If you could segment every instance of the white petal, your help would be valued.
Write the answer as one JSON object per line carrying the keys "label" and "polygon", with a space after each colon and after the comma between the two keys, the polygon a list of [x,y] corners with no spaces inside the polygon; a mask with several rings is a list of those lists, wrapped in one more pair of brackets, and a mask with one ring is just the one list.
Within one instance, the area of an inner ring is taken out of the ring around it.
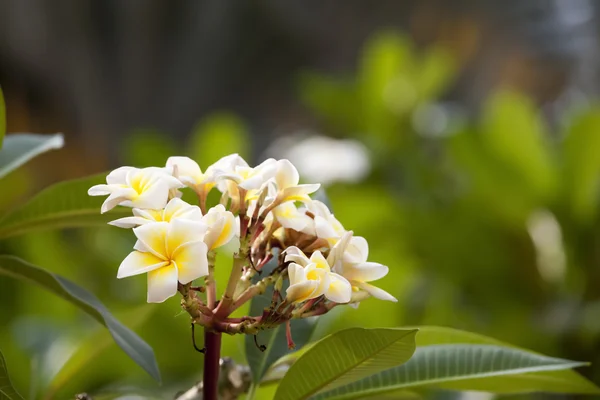
{"label": "white petal", "polygon": [[173,174],[175,166],[177,167],[177,175],[181,181],[189,185],[190,184],[192,185],[200,183],[202,172],[198,164],[193,160],[188,157],[175,156],[177,157],[168,157],[166,165],[167,169]]}
{"label": "white petal", "polygon": [[192,242],[203,241],[207,229],[207,225],[200,221],[195,221],[183,219],[175,219],[169,223],[169,226],[166,239],[166,247],[168,254],[173,254],[177,251],[178,247],[187,243]]}
{"label": "white petal", "polygon": [[312,201],[308,195],[308,194],[316,192],[320,188],[320,184],[304,184],[286,188],[283,191],[283,198],[287,201],[298,201],[307,202]]}
{"label": "white petal", "polygon": [[153,183],[136,198],[132,199],[132,203],[136,208],[149,209],[153,209],[155,210],[164,208],[166,205],[168,200],[170,188],[164,181],[160,180]]}
{"label": "white petal", "polygon": [[366,263],[354,264],[343,264],[343,275],[346,279],[354,281],[368,282],[380,279],[388,274],[389,270],[387,266],[378,263],[370,262],[364,262]]}
{"label": "white petal", "polygon": [[110,222],[107,224],[114,226],[122,228],[132,228],[148,223],[152,222],[153,221],[143,218],[133,216],[135,217],[129,217],[121,218]]}
{"label": "white petal", "polygon": [[315,281],[305,281],[295,284],[291,285],[287,288],[286,293],[286,299],[291,302],[302,302],[319,296],[322,294],[317,294],[317,289],[319,282]]}
{"label": "white petal", "polygon": [[298,185],[299,180],[299,176],[298,172],[296,168],[288,159],[282,159],[277,162],[277,171],[275,177],[276,182],[279,190]]}
{"label": "white petal", "polygon": [[118,184],[122,184],[120,185],[126,184],[126,178],[128,173],[133,170],[137,170],[137,168],[127,166],[123,166],[114,170],[108,174],[106,180],[109,185]]}
{"label": "white petal", "polygon": [[168,262],[160,259],[152,254],[138,251],[133,251],[125,258],[119,267],[117,277],[119,279],[144,273],[160,268],[168,264]]}
{"label": "white petal", "polygon": [[150,303],[160,303],[173,296],[177,293],[178,281],[177,273],[178,275],[177,266],[172,263],[160,268],[152,271],[148,273],[148,290],[147,301]]}
{"label": "white petal", "polygon": [[134,190],[129,188],[120,188],[113,191],[104,202],[101,207],[101,213],[107,212],[118,205],[126,205],[128,197],[129,198],[136,193]]}
{"label": "white petal", "polygon": [[193,242],[187,243],[179,247],[173,256],[173,260],[177,264],[178,274],[178,279],[182,284],[186,284],[192,281],[208,274],[207,245],[202,241]]}
{"label": "white petal", "polygon": [[162,214],[163,220],[168,222],[172,220],[177,218],[181,218],[199,221],[202,219],[202,213],[199,207],[191,205],[184,201],[178,198],[174,198],[169,201]]}
{"label": "white petal", "polygon": [[288,266],[288,275],[290,283],[290,285],[296,284],[302,282],[306,281],[306,276],[304,268],[300,265],[295,263],[290,263]]}
{"label": "white petal", "polygon": [[357,236],[356,237],[352,237],[344,253],[344,261],[351,263],[362,263],[367,261],[369,250],[367,241],[363,237]]}
{"label": "white petal", "polygon": [[239,183],[239,187],[240,187],[247,190],[260,189],[265,182],[266,182],[265,178],[261,175],[256,175],[252,176],[247,179],[244,180]]}
{"label": "white petal", "polygon": [[310,262],[309,258],[296,246],[291,246],[282,251],[285,255],[285,262],[294,262],[299,264],[302,266],[307,266]]}
{"label": "white petal", "polygon": [[152,222],[133,229],[135,235],[144,246],[148,250],[161,259],[167,260],[168,258],[166,247],[166,239],[167,231],[169,228],[169,224],[165,222]]}
{"label": "white petal", "polygon": [[347,303],[350,301],[352,293],[352,288],[350,282],[343,277],[339,275],[334,273],[329,274],[330,283],[328,288],[326,289],[325,294],[326,298],[337,303]]}
{"label": "white petal", "polygon": [[384,290],[364,282],[353,282],[356,286],[364,290],[374,297],[379,299],[388,301],[397,302],[396,298]]}
{"label": "white petal", "polygon": [[318,268],[328,271],[330,270],[330,266],[325,258],[319,250],[313,252],[310,258],[310,261],[315,264],[315,267]]}
{"label": "white petal", "polygon": [[329,222],[324,218],[320,216],[316,216],[314,219],[317,237],[327,239],[333,238],[337,238],[338,234]]}
{"label": "white petal", "polygon": [[104,184],[100,184],[94,186],[89,189],[88,190],[88,195],[91,196],[99,196],[111,194],[114,189],[112,186]]}

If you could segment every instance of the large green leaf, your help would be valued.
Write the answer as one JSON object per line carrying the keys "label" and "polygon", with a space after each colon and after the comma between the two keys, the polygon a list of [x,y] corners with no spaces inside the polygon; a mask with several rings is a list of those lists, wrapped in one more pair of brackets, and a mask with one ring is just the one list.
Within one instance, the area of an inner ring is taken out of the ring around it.
{"label": "large green leaf", "polygon": [[114,340],[130,357],[156,380],[160,380],[160,375],[152,348],[131,330],[120,323],[95,296],[83,288],[60,276],[28,263],[14,256],[2,255],[0,259],[0,275],[4,275],[38,285],[72,303],[104,325],[110,332]]}
{"label": "large green leaf", "polygon": [[378,396],[412,388],[431,387],[458,390],[476,390],[500,393],[520,393],[538,391],[562,393],[599,393],[599,388],[569,368],[581,366],[585,363],[549,357],[509,345],[495,339],[474,333],[448,328],[431,326],[418,328],[417,349],[414,356],[405,364],[355,382],[315,396],[319,399],[348,399]]}
{"label": "large green leaf", "polygon": [[304,399],[321,391],[332,389],[355,381],[406,362],[414,354],[416,329],[372,329],[350,328],[328,336],[315,344],[293,364],[281,382],[275,396],[275,400],[287,400]]}
{"label": "large green leaf", "polygon": [[[253,337],[250,335],[246,335],[245,340],[245,352],[247,360],[252,372],[254,385],[261,381],[270,367],[279,359],[292,351],[288,349],[285,330],[285,323],[273,329],[262,331],[257,335],[257,342],[261,345],[267,346],[263,352],[257,347]],[[296,319],[291,321],[291,326],[293,334],[293,339],[297,349],[303,348],[308,343],[313,332],[316,322],[314,319]],[[271,285],[264,295],[253,298],[250,307],[250,315],[261,315],[264,309],[270,305],[273,287]]]}
{"label": "large green leaf", "polygon": [[[110,334],[107,330],[101,329],[84,339],[75,351],[52,380],[45,392],[45,399],[55,398],[56,393],[64,392],[66,386],[78,381],[75,378],[85,371],[90,372],[94,370],[92,366],[94,362],[105,350],[109,349],[114,342]],[[157,308],[147,304],[127,311],[119,316],[127,323],[127,326],[134,329],[146,322]]]}
{"label": "large green leaf", "polygon": [[2,90],[0,86],[0,149],[2,148],[3,144],[3,140],[5,136],[6,132],[6,109]]}
{"label": "large green leaf", "polygon": [[8,374],[8,371],[4,357],[0,350],[0,400],[24,400],[13,387]]}
{"label": "large green leaf", "polygon": [[[0,178],[1,178],[38,155],[53,149],[58,149],[62,147],[64,143],[62,134],[48,135],[25,133],[7,135],[4,141],[3,146],[0,150]],[[3,114],[0,110],[0,120]],[[0,131],[3,129],[0,126]]]}
{"label": "large green leaf", "polygon": [[107,214],[100,214],[100,208],[104,198],[87,196],[87,190],[93,185],[105,182],[106,173],[85,178],[61,182],[47,188],[36,195],[22,206],[10,213],[0,220],[0,239],[33,231],[48,229],[79,227],[104,224],[114,219],[130,215],[130,209],[118,207]]}
{"label": "large green leaf", "polygon": [[497,393],[522,393],[538,391],[565,393],[600,393],[593,384],[582,379],[573,381],[570,376],[566,376],[560,371],[585,365],[585,363],[543,356],[513,348],[490,345],[451,344],[449,345],[435,345],[418,348],[411,360],[404,365],[390,369],[358,381],[315,396],[314,399],[351,399],[380,394],[407,388],[430,386],[447,389],[487,391]]}

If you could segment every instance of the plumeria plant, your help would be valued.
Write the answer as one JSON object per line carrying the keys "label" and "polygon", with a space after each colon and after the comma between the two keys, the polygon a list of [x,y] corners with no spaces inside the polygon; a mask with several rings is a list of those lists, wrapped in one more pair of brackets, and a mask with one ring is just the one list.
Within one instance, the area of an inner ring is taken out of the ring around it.
{"label": "plumeria plant", "polygon": [[[258,391],[275,387],[274,400],[388,398],[419,397],[427,389],[476,390],[502,394],[537,392],[599,394],[599,387],[572,370],[587,363],[544,356],[479,334],[441,327],[379,328],[347,328],[311,342],[313,323],[332,309],[348,305],[354,307],[368,299],[394,301],[394,297],[371,283],[387,275],[387,266],[368,260],[369,246],[365,239],[346,229],[324,203],[310,197],[319,189],[319,184],[301,184],[298,172],[289,161],[269,159],[252,168],[235,153],[202,170],[196,162],[186,157],[170,157],[164,167],[121,167],[107,174],[57,183],[0,215],[0,240],[47,229],[99,226],[108,222],[115,227],[132,230],[137,240],[131,252],[125,255],[116,273],[118,279],[147,274],[147,302],[159,303],[180,293],[182,310],[189,315],[193,335],[196,325],[204,329],[204,347],[193,346],[204,354],[203,381],[175,397],[179,400],[234,399],[245,393],[247,399],[273,397]],[[0,277],[32,283],[69,302],[105,326],[116,344],[151,376],[160,382],[160,372],[152,348],[129,328],[119,322],[98,298],[72,280],[10,254],[0,254]],[[3,108],[0,94],[0,185],[3,178],[34,156],[63,146],[62,135],[13,134],[4,138]],[[82,363],[79,350],[48,385],[30,391],[30,398],[64,398],[64,383],[81,384],[79,379],[69,378]],[[245,335],[247,367],[220,355],[222,334]],[[0,399],[24,400],[10,381],[4,354],[0,351]],[[233,253],[229,277],[217,286],[217,271],[230,266],[216,263],[218,252]],[[104,346],[98,344],[88,355],[93,360]],[[7,360],[16,360],[12,346],[8,346]],[[249,314],[244,316],[240,308],[249,302]],[[156,398],[161,395],[156,390],[143,398]],[[145,392],[139,388],[120,399]],[[198,199],[191,204],[182,199],[190,197]],[[98,389],[91,398],[104,397]],[[90,399],[85,393],[76,398]],[[260,332],[265,343],[256,338]],[[93,364],[86,369],[96,372]]]}
{"label": "plumeria plant", "polygon": [[[141,169],[121,166],[106,177],[106,184],[96,185],[89,189],[88,194],[94,196],[108,195],[101,208],[102,214],[119,205],[132,208],[132,216],[111,221],[111,225],[132,230],[137,239],[133,251],[125,257],[118,270],[117,277],[122,278],[143,274],[147,274],[148,302],[162,302],[179,293],[183,309],[190,315],[192,324],[203,326],[205,334],[204,399],[216,398],[222,333],[256,335],[259,331],[285,324],[287,342],[290,349],[295,347],[289,321],[322,315],[339,305],[357,306],[359,302],[370,297],[396,302],[393,296],[368,282],[383,278],[388,272],[388,267],[368,260],[368,242],[345,229],[325,204],[308,196],[319,189],[319,184],[299,184],[298,170],[287,160],[269,159],[252,168],[237,153],[222,158],[203,172],[196,162],[186,157],[170,157],[163,168],[152,167]],[[237,242],[232,269],[221,298],[218,300],[214,269],[217,249],[233,241]],[[232,318],[231,314],[256,296],[263,295],[269,286],[273,286],[271,304],[261,314]],[[199,205],[191,205],[181,199],[183,187],[189,187],[197,196]],[[210,190],[218,190],[221,194],[220,203],[210,208],[206,205]],[[273,259],[276,265],[267,272],[264,267]]]}

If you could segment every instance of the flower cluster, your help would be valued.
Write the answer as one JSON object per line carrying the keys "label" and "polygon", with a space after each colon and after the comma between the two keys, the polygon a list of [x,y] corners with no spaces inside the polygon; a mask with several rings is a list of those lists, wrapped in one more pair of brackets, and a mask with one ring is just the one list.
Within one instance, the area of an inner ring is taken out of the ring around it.
{"label": "flower cluster", "polygon": [[[109,223],[120,228],[132,229],[137,239],[132,252],[122,261],[117,274],[118,279],[147,273],[149,302],[162,302],[178,292],[182,293],[182,305],[196,323],[227,333],[250,333],[297,318],[323,314],[339,304],[355,304],[371,296],[384,300],[396,301],[393,296],[369,283],[385,276],[389,270],[386,266],[368,261],[368,245],[365,239],[346,230],[324,203],[309,197],[320,188],[318,184],[299,184],[299,171],[287,160],[269,159],[252,168],[237,153],[223,158],[203,171],[196,162],[186,157],[170,157],[164,168],[153,167],[147,168],[122,167],[110,172],[105,183],[88,189],[91,196],[108,195],[101,208],[102,214],[117,206],[132,207],[132,215]],[[235,254],[231,274],[222,298],[217,302],[214,275],[215,251],[236,238],[240,247]],[[231,313],[253,297],[264,293],[269,285],[273,285],[272,305],[262,315],[230,319]],[[198,199],[198,206],[182,200],[183,190],[192,190]],[[214,189],[221,193],[220,203],[209,208],[208,195]],[[198,286],[192,286],[192,281],[204,279]]]}

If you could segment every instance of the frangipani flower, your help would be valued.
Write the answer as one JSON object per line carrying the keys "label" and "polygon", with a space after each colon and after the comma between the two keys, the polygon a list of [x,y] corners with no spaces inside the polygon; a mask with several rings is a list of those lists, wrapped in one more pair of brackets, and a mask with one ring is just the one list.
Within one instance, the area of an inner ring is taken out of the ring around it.
{"label": "frangipani flower", "polygon": [[325,239],[329,242],[330,246],[334,246],[346,232],[345,228],[343,226],[331,212],[325,204],[317,200],[314,200],[306,204],[307,209],[314,215],[313,232],[309,232],[320,238]]}
{"label": "frangipani flower", "polygon": [[289,201],[276,206],[272,211],[273,217],[285,228],[292,229],[299,232],[303,231],[308,226],[312,223],[312,219],[307,215],[296,207],[293,201]]}
{"label": "frangipani flower", "polygon": [[148,223],[133,229],[138,240],[133,251],[124,259],[119,268],[117,278],[123,278],[148,272],[148,302],[162,302],[177,293],[178,282],[185,284],[208,274],[207,247],[203,240],[208,227],[204,222],[181,219],[174,219],[170,223],[162,222]]}
{"label": "frangipani flower", "polygon": [[[253,168],[248,166],[245,162],[243,164],[239,163],[235,164],[231,170],[223,174],[221,178],[231,181],[238,187],[247,190],[258,190],[271,178],[276,174],[276,163],[275,159],[270,158]],[[227,185],[223,191],[231,189],[231,185]],[[237,194],[229,192],[230,196]]]}
{"label": "frangipani flower", "polygon": [[183,186],[178,180],[168,174],[164,169],[153,167],[140,169],[132,167],[120,167],[109,174],[106,179],[107,184],[96,185],[88,190],[88,195],[93,196],[109,195],[101,207],[101,212],[104,213],[119,205],[144,209],[159,209],[164,208],[167,203],[170,190],[179,188]]}
{"label": "frangipani flower", "polygon": [[397,302],[397,299],[385,291],[368,283],[382,278],[389,273],[389,267],[378,263],[367,261],[368,255],[368,244],[363,237],[352,237],[352,231],[348,231],[336,245],[332,248],[328,257],[329,264],[333,266],[333,270],[349,281],[355,291],[362,290],[374,297],[383,300]]}
{"label": "frangipani flower", "polygon": [[132,211],[135,216],[122,218],[109,222],[109,224],[115,226],[123,228],[131,228],[153,222],[169,222],[178,218],[199,221],[203,218],[202,213],[199,207],[191,205],[184,201],[178,198],[174,198],[169,201],[164,209],[160,210],[154,210],[134,208]]}
{"label": "frangipani flower", "polygon": [[337,303],[347,303],[351,300],[352,289],[350,283],[343,277],[336,273],[332,272],[329,264],[320,251],[315,251],[309,259],[301,250],[293,246],[286,249],[286,253],[285,262],[292,261],[288,267],[288,274],[290,281],[290,285],[286,292],[286,300],[298,303],[324,295],[328,299]]}
{"label": "frangipani flower", "polygon": [[276,172],[273,179],[277,189],[277,192],[275,200],[277,203],[281,203],[289,201],[298,201],[307,202],[311,200],[308,194],[313,193],[319,189],[320,184],[299,184],[299,173],[293,164],[288,159],[281,159],[276,162]]}
{"label": "frangipani flower", "polygon": [[233,154],[222,158],[202,172],[200,166],[193,160],[188,157],[183,157],[179,156],[173,157],[169,157],[166,164],[166,168],[180,180],[182,184],[191,188],[198,193],[206,194],[215,186],[220,175],[228,172],[236,165],[247,165],[243,159],[238,154]]}
{"label": "frangipani flower", "polygon": [[222,205],[217,205],[209,210],[207,214],[201,220],[208,226],[208,230],[204,238],[204,241],[207,245],[209,250],[213,250],[226,244],[231,240],[239,229],[239,222],[236,222],[236,217]]}

